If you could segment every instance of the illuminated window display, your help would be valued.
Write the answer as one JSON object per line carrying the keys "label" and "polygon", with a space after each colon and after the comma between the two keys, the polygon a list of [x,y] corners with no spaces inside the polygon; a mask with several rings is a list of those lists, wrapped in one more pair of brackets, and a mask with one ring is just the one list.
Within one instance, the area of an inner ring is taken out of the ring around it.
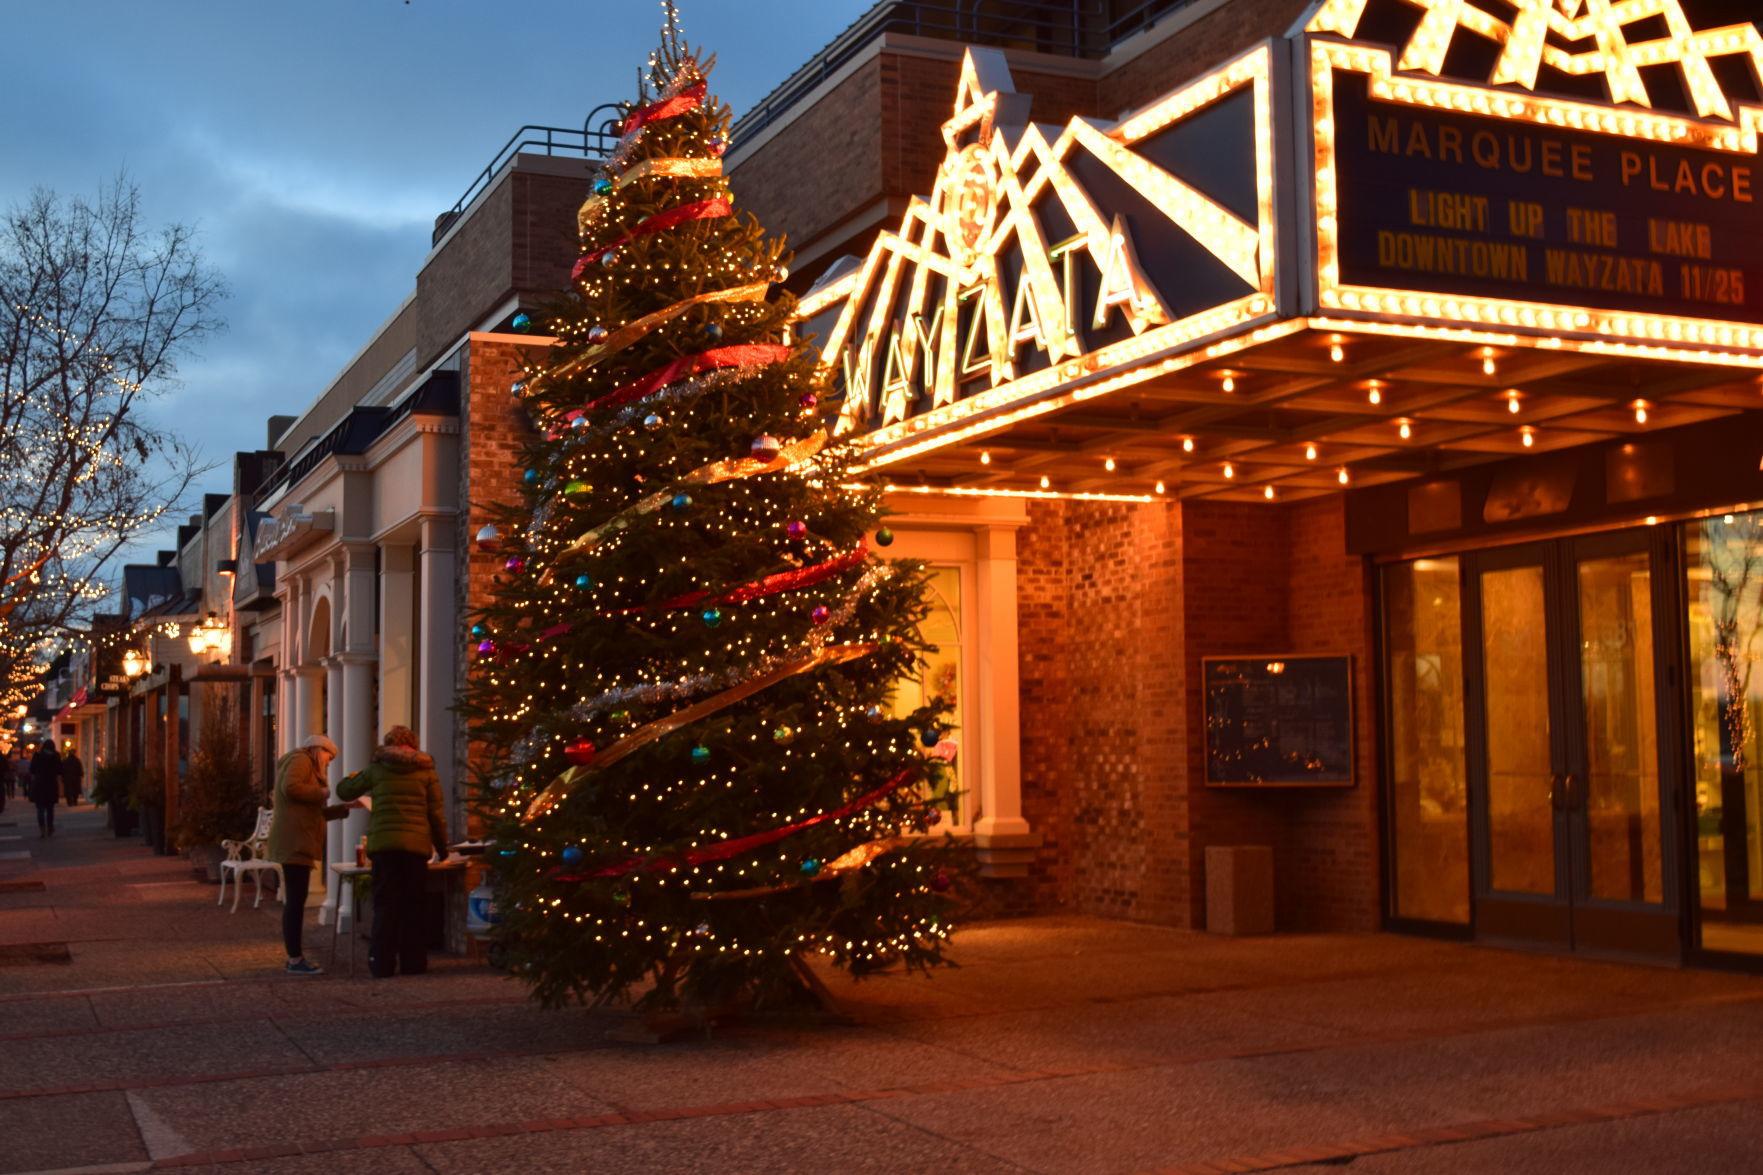
{"label": "illuminated window display", "polygon": [[946,827],[967,827],[971,822],[968,812],[972,803],[962,783],[961,749],[967,726],[967,706],[962,682],[961,567],[937,565],[929,569],[930,591],[928,599],[930,611],[920,626],[920,636],[936,650],[928,654],[917,675],[898,680],[891,704],[894,716],[903,716],[938,699],[949,706],[950,732],[929,751],[946,762],[947,768],[934,794],[942,804]]}

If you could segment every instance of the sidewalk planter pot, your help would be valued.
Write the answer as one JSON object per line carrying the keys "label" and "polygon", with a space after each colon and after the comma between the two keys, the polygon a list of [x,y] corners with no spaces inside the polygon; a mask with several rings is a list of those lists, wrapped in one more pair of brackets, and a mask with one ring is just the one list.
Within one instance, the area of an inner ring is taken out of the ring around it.
{"label": "sidewalk planter pot", "polygon": [[216,884],[221,880],[220,865],[225,856],[224,850],[219,845],[193,845],[188,851],[188,857],[194,870],[199,877]]}
{"label": "sidewalk planter pot", "polygon": [[126,800],[120,797],[114,797],[107,802],[113,834],[119,839],[133,836],[138,830],[138,814],[128,807]]}
{"label": "sidewalk planter pot", "polygon": [[166,853],[163,822],[163,810],[155,805],[143,805],[139,812],[146,846],[157,853],[162,854]]}

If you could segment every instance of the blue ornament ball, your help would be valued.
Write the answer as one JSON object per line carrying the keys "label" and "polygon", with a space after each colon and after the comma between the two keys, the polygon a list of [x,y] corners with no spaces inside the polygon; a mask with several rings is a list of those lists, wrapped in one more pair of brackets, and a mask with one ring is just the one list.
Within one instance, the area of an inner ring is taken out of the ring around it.
{"label": "blue ornament ball", "polygon": [[694,763],[701,765],[708,762],[711,757],[711,752],[709,748],[701,744],[692,747],[691,758]]}
{"label": "blue ornament ball", "polygon": [[595,581],[587,574],[577,575],[574,582],[576,587],[581,590],[591,590],[595,585]]}
{"label": "blue ornament ball", "polygon": [[941,740],[941,734],[936,728],[927,728],[920,732],[919,738],[922,746],[929,748],[935,747]]}
{"label": "blue ornament ball", "polygon": [[596,179],[592,186],[593,194],[604,197],[611,194],[614,189],[614,183],[608,178],[603,176]]}
{"label": "blue ornament ball", "polygon": [[540,478],[539,471],[535,469],[527,469],[523,475],[523,480],[526,485],[533,486],[537,484]]}
{"label": "blue ornament ball", "polygon": [[719,609],[713,608],[704,610],[701,617],[705,625],[712,628],[719,626],[722,621],[723,616]]}
{"label": "blue ornament ball", "polygon": [[488,635],[488,630],[486,626],[482,624],[474,624],[470,630],[471,635],[473,639],[481,640]]}
{"label": "blue ornament ball", "polygon": [[706,342],[714,344],[721,342],[724,336],[724,329],[719,323],[709,322],[703,328],[703,336]]}
{"label": "blue ornament ball", "polygon": [[517,850],[510,848],[498,849],[498,856],[504,859],[512,859],[518,855]]}
{"label": "blue ornament ball", "polygon": [[801,862],[800,870],[805,876],[812,877],[816,876],[821,870],[822,866],[820,860],[813,858],[808,858]]}
{"label": "blue ornament ball", "polygon": [[571,845],[566,847],[561,851],[560,856],[564,864],[571,866],[579,865],[584,857],[582,849],[577,846]]}
{"label": "blue ornament ball", "polygon": [[532,321],[531,317],[523,312],[515,315],[511,321],[511,325],[512,329],[518,332],[524,332],[529,330],[532,325]]}
{"label": "blue ornament ball", "polygon": [[671,501],[671,506],[674,511],[682,513],[690,508],[692,504],[692,499],[689,494],[679,493],[674,496]]}

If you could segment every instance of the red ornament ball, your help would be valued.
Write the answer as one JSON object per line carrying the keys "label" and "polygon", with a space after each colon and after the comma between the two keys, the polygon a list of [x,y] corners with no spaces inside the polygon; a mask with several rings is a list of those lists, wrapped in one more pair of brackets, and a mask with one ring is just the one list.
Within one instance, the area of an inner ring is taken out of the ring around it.
{"label": "red ornament ball", "polygon": [[493,524],[486,524],[475,533],[475,543],[481,551],[489,552],[493,551],[499,546],[501,537],[499,529]]}
{"label": "red ornament ball", "polygon": [[814,624],[819,625],[827,623],[830,618],[830,611],[825,605],[817,605],[811,612],[811,619]]}
{"label": "red ornament ball", "polygon": [[574,766],[585,766],[592,762],[595,755],[595,746],[590,740],[584,737],[579,737],[567,743],[564,749],[564,756]]}
{"label": "red ornament ball", "polygon": [[931,888],[936,892],[940,893],[945,892],[951,888],[952,880],[946,870],[938,869],[931,879]]}
{"label": "red ornament ball", "polygon": [[526,565],[526,561],[524,557],[519,555],[509,556],[504,565],[507,571],[513,574],[518,574],[524,571]]}
{"label": "red ornament ball", "polygon": [[793,540],[801,540],[807,533],[806,523],[800,520],[793,520],[786,525],[786,535]]}
{"label": "red ornament ball", "polygon": [[497,646],[493,640],[486,639],[479,642],[477,646],[477,651],[480,655],[487,656],[493,655],[496,651]]}

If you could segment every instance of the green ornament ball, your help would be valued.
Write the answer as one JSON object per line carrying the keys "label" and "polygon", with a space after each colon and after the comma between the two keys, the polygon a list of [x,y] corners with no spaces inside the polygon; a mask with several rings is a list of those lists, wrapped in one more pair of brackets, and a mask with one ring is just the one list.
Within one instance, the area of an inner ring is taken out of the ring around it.
{"label": "green ornament ball", "polygon": [[888,528],[884,527],[877,530],[875,534],[875,541],[879,546],[886,547],[893,545],[895,537],[894,533]]}
{"label": "green ornament ball", "polygon": [[788,725],[779,725],[772,733],[773,742],[780,746],[789,746],[796,740],[797,732]]}
{"label": "green ornament ball", "polygon": [[714,628],[719,626],[723,619],[723,615],[719,609],[715,608],[711,608],[703,611],[701,615],[702,621],[707,627]]}
{"label": "green ornament ball", "polygon": [[711,752],[709,748],[701,744],[693,747],[690,753],[691,760],[694,764],[701,765],[708,763],[711,757]]}

